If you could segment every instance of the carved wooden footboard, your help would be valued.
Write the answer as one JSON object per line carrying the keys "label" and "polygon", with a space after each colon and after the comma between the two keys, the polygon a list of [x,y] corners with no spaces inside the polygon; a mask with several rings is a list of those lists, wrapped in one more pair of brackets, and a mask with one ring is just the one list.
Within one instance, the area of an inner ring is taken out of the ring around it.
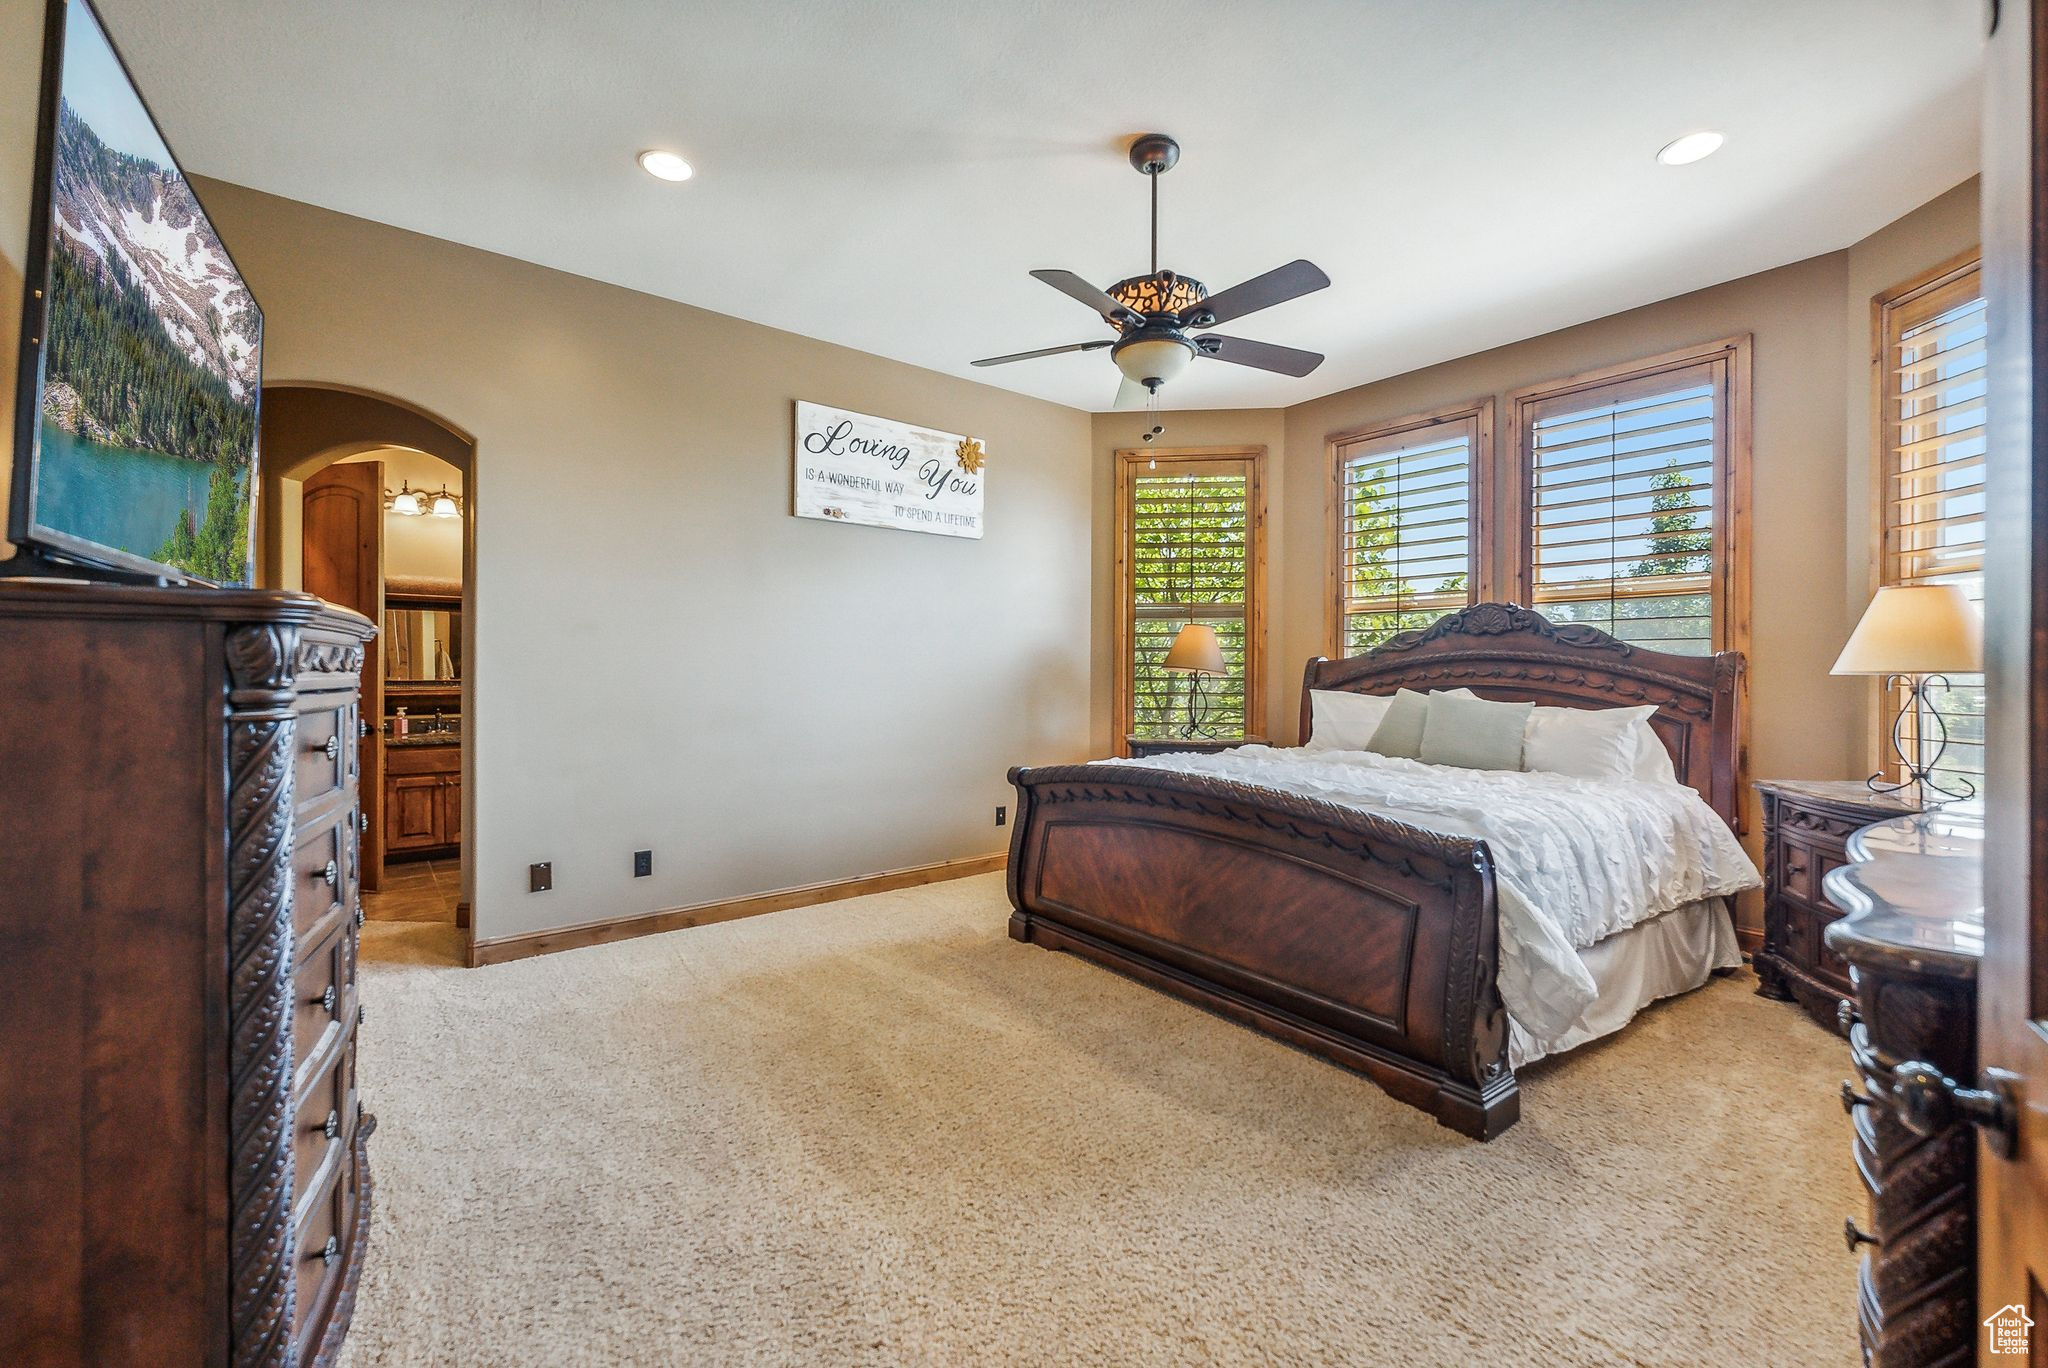
{"label": "carved wooden footboard", "polygon": [[[1085,956],[1364,1073],[1395,1095],[1476,1139],[1497,1135],[1519,1117],[1519,1088],[1507,1064],[1507,1019],[1496,988],[1498,919],[1492,863],[1484,841],[1430,833],[1357,810],[1185,772],[1130,766],[1093,765],[1011,770],[1020,802],[1009,867],[1012,937]],[[1649,726],[1670,754],[1677,780],[1693,787],[1732,825],[1739,825],[1741,655],[1686,656],[1649,650],[1580,624],[1555,624],[1517,605],[1473,605],[1347,661],[1310,660],[1302,696],[1302,741],[1311,736],[1313,690],[1364,692],[1468,688],[1484,698],[1583,708],[1650,705]]]}
{"label": "carved wooden footboard", "polygon": [[1518,1119],[1520,1094],[1506,1059],[1507,1019],[1495,987],[1497,917],[1491,864],[1484,841],[1427,833],[1362,812],[1206,777],[1157,769],[1092,765],[1011,770],[1020,803],[1008,873],[1014,938],[1082,955],[1361,1072],[1393,1094],[1470,1137],[1490,1139]]}

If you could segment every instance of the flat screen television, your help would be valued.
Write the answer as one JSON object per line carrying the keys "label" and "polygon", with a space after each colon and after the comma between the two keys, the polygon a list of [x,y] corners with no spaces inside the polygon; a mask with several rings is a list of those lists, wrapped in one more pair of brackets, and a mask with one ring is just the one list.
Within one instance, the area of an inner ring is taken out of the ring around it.
{"label": "flat screen television", "polygon": [[263,316],[88,0],[48,0],[35,191],[27,273],[8,534],[32,559],[172,580],[231,586],[251,583]]}

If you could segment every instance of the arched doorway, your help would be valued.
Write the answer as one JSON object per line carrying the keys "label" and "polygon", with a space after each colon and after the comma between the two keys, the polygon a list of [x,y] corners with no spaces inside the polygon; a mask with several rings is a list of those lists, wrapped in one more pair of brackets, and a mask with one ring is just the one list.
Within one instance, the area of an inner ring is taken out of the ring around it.
{"label": "arched doorway", "polygon": [[[334,384],[289,383],[264,386],[260,421],[261,486],[257,507],[258,577],[265,586],[306,589],[365,612],[384,629],[365,663],[364,715],[373,725],[363,745],[363,884],[369,916],[428,922],[442,904],[461,908],[454,954],[468,962],[473,881],[463,833],[473,830],[474,670],[436,668],[426,677],[390,674],[416,656],[439,662],[474,660],[475,439],[448,422],[399,398]],[[421,543],[412,533],[438,520],[400,517],[387,499],[393,485],[431,491],[434,482],[453,489],[460,517],[460,549],[437,578],[423,578],[418,565],[387,577],[387,554]],[[413,735],[400,739],[396,717],[409,705]],[[432,710],[434,730],[424,735],[413,722]],[[426,646],[410,641],[425,621]],[[434,645],[437,621],[445,639]],[[444,476],[430,484],[428,468]]]}

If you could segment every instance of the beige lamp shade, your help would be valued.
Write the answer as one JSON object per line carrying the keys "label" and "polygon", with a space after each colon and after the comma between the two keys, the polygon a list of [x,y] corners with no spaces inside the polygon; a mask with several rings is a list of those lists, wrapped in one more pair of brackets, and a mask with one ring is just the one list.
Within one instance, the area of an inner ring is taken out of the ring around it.
{"label": "beige lamp shade", "polygon": [[1921,585],[1880,587],[1830,673],[1838,675],[1919,675],[1950,672],[1975,673],[1983,668],[1982,616],[1958,585]]}
{"label": "beige lamp shade", "polygon": [[1221,676],[1227,672],[1219,642],[1213,628],[1207,625],[1190,623],[1181,628],[1162,662],[1163,669]]}

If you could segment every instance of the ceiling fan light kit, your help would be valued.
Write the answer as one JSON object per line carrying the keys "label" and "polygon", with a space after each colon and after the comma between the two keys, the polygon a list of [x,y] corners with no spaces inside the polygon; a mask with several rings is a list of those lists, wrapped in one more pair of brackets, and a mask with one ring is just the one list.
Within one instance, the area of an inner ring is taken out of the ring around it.
{"label": "ceiling fan light kit", "polygon": [[1041,269],[1030,274],[1095,310],[1119,335],[1113,339],[1075,343],[977,360],[971,364],[982,367],[1052,355],[1110,347],[1112,359],[1124,378],[1116,407],[1130,407],[1141,399],[1156,408],[1158,391],[1199,355],[1299,378],[1312,372],[1324,359],[1321,354],[1216,334],[1194,333],[1329,286],[1329,278],[1309,261],[1299,259],[1212,296],[1198,279],[1158,267],[1158,182],[1177,163],[1181,150],[1172,138],[1155,132],[1136,139],[1128,152],[1131,165],[1151,182],[1151,272],[1119,281],[1104,292],[1070,271]]}

